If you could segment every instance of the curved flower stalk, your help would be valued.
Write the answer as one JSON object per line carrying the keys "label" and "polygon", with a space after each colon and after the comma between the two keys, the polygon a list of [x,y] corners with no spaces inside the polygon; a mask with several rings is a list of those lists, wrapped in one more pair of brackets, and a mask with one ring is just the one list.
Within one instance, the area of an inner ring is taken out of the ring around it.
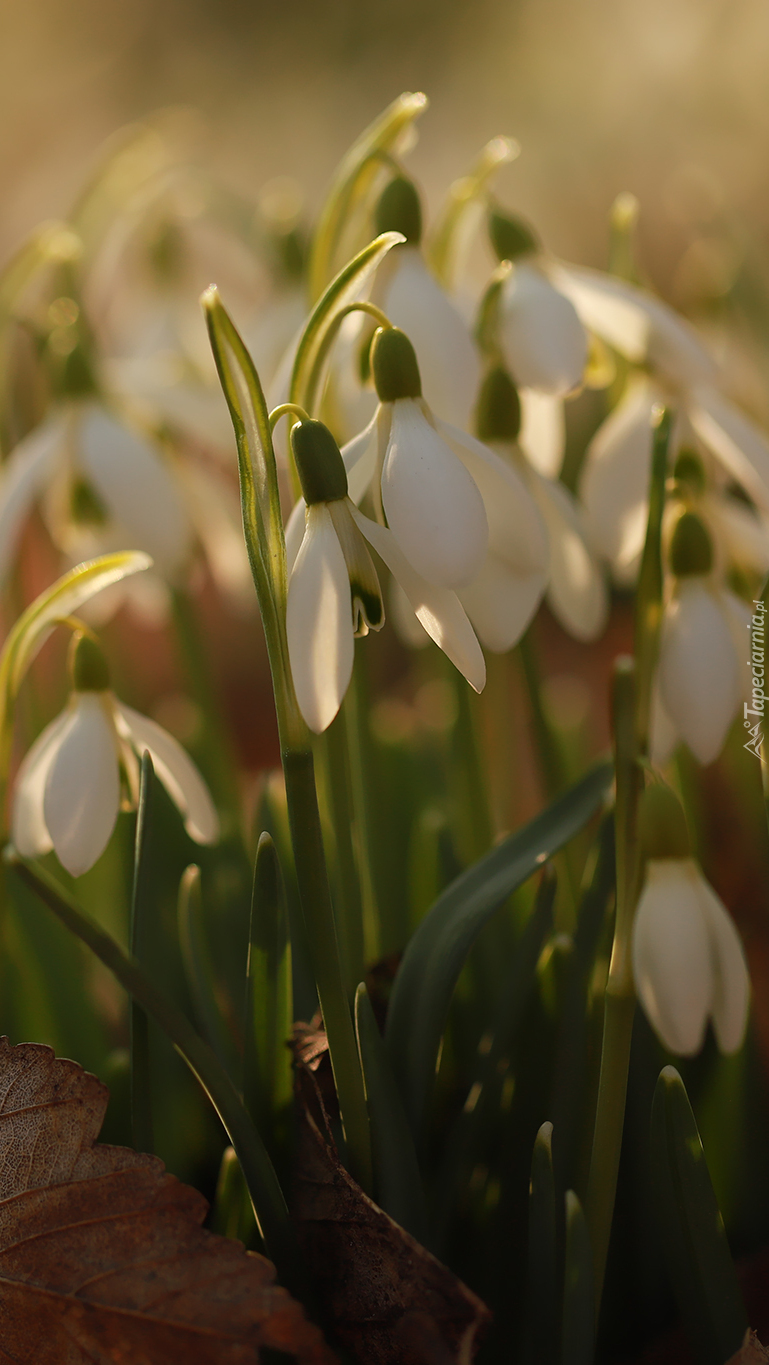
{"label": "curved flower stalk", "polygon": [[44,729],[22,762],[14,784],[11,824],[13,842],[22,856],[37,857],[54,849],[61,863],[74,876],[80,876],[96,862],[108,844],[120,809],[135,804],[138,796],[138,761],[145,749],[150,753],[158,775],[183,817],[188,834],[200,844],[215,843],[218,837],[218,818],[204,781],[182,747],[159,725],[118,701],[110,689],[107,666],[99,648],[86,634],[75,634],[71,659],[72,694],[64,711]]}
{"label": "curved flower stalk", "polygon": [[632,953],[636,990],[644,1012],[666,1048],[674,1054],[692,1056],[701,1050],[707,1025],[711,1019],[719,1049],[725,1053],[737,1052],[744,1038],[749,1004],[749,980],[743,948],[732,919],[692,858],[684,814],[672,791],[656,782],[645,791],[641,806],[641,835],[647,860],[644,884],[633,924]]}
{"label": "curved flower stalk", "polygon": [[403,555],[425,581],[455,590],[481,641],[487,648],[501,653],[514,645],[525,629],[544,591],[547,572],[547,542],[542,519],[522,480],[506,460],[478,440],[439,419],[421,396],[421,377],[412,345],[398,328],[380,328],[372,345],[372,369],[380,403],[370,426],[342,450],[350,481],[350,496],[357,504],[369,492],[379,519],[385,521]]}
{"label": "curved flower stalk", "polygon": [[506,365],[519,387],[558,397],[564,396],[581,385],[588,359],[588,340],[586,331],[572,302],[560,288],[535,236],[526,225],[495,209],[489,216],[489,229],[492,245],[500,261],[511,263],[501,282],[499,301],[499,342]]}
{"label": "curved flower stalk", "polygon": [[398,582],[422,626],[479,692],[485,683],[485,667],[478,641],[454,592],[423,580],[407,561],[389,530],[363,515],[348,497],[347,479],[342,456],[329,430],[321,423],[306,418],[292,427],[291,443],[304,494],[288,522],[286,538],[287,567],[289,571],[286,622],[290,664],[299,707],[308,726],[319,734],[333,721],[349,684],[353,663],[354,638],[383,627],[384,610],[378,577],[368,546],[372,546]]}
{"label": "curved flower stalk", "polygon": [[580,510],[571,494],[558,480],[547,477],[531,466],[519,444],[520,408],[517,392],[505,368],[494,364],[487,374],[481,392],[477,415],[479,436],[511,464],[531,497],[520,500],[521,518],[528,520],[531,515],[530,504],[532,499],[539,512],[546,532],[548,555],[546,582],[546,599],[553,613],[567,631],[576,638],[586,641],[596,638],[604,628],[608,613],[608,599],[603,574],[587,543]]}
{"label": "curved flower stalk", "polygon": [[745,662],[747,633],[751,613],[745,603],[719,584],[718,575],[713,572],[713,542],[703,522],[695,512],[684,512],[677,522],[670,546],[670,566],[675,580],[664,611],[660,637],[657,690],[652,731],[652,752],[657,763],[667,759],[678,739],[682,739],[702,765],[711,763],[720,753],[729,730],[750,688],[750,671]]}

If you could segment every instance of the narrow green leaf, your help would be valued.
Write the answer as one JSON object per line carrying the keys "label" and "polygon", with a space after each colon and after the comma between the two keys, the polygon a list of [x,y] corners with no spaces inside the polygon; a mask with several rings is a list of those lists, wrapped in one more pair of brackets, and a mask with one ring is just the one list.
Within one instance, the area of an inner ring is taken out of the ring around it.
{"label": "narrow green leaf", "polygon": [[496,136],[485,145],[477,162],[470,173],[454,182],[450,188],[448,198],[432,234],[427,254],[431,267],[438,278],[447,289],[452,285],[456,259],[462,238],[465,234],[465,223],[469,211],[486,197],[488,182],[499,167],[516,159],[521,149],[515,141],[503,136]]}
{"label": "narrow green leaf", "polygon": [[593,1365],[595,1340],[593,1268],[588,1227],[579,1199],[570,1189],[565,1195],[566,1215],[566,1228],[561,1365]]}
{"label": "narrow green leaf", "polygon": [[556,1205],[552,1144],[553,1124],[545,1121],[539,1129],[533,1148],[529,1191],[528,1274],[522,1365],[554,1365],[557,1356],[558,1324],[560,1314]]}
{"label": "narrow green leaf", "polygon": [[673,1066],[665,1066],[658,1080],[652,1105],[651,1128],[651,1152],[652,1176],[662,1241],[671,1278],[684,1325],[700,1365],[720,1365],[738,1351],[749,1324],[696,1123],[681,1077]]}
{"label": "narrow green leaf", "polygon": [[440,1045],[454,988],[468,955],[480,931],[504,901],[587,823],[608,794],[612,776],[612,764],[603,762],[520,831],[508,838],[456,879],[438,899],[410,941],[395,982],[389,1010],[386,1038],[389,1055],[414,1135],[420,1136],[424,1125],[438,1061]]}
{"label": "narrow green leaf", "polygon": [[639,749],[642,754],[647,753],[651,708],[652,683],[656,668],[659,634],[662,618],[663,571],[662,554],[662,526],[665,504],[670,442],[673,424],[673,413],[665,407],[656,415],[649,488],[649,508],[645,541],[640,567],[636,600],[635,638],[634,643],[638,677],[637,726]]}
{"label": "narrow green leaf", "polygon": [[[137,807],[130,928],[130,947],[133,958],[144,968],[148,960],[148,931],[157,908],[153,901],[148,852],[149,832],[155,782],[154,767],[149,753],[145,752],[141,761],[139,794]],[[137,1152],[155,1152],[152,1111],[149,1020],[143,1007],[132,997],[129,1010],[131,1115],[133,1144]]]}
{"label": "narrow green leaf", "polygon": [[245,1181],[234,1148],[228,1145],[223,1151],[210,1220],[211,1230],[217,1234],[241,1241],[247,1246],[251,1243],[256,1227]]}
{"label": "narrow green leaf", "polygon": [[230,1074],[234,1074],[233,1044],[222,1018],[215,996],[215,971],[204,922],[200,867],[192,864],[185,869],[180,880],[177,908],[179,943],[187,983],[193,1003],[199,1030]]}
{"label": "narrow green leaf", "polygon": [[336,271],[346,229],[369,192],[373,183],[413,122],[427,107],[427,98],[424,94],[407,92],[399,96],[361,135],[349,150],[339,165],[321,213],[311,249],[309,267],[310,296],[313,302],[319,297]]}
{"label": "narrow green leaf", "polygon": [[263,832],[259,840],[254,869],[245,1001],[243,1081],[244,1101],[249,1112],[265,1129],[289,1103],[292,1091],[290,1055],[287,1045],[293,1021],[291,953],[283,879],[275,846],[269,834]]}
{"label": "narrow green leaf", "polygon": [[238,1093],[210,1047],[200,1037],[187,1019],[150,979],[134,959],[126,955],[114,939],[81,910],[77,904],[46,870],[23,859],[11,848],[5,848],[5,862],[75,936],[85,943],[168,1037],[207,1093],[237,1154],[248,1188],[258,1225],[269,1256],[276,1265],[279,1281],[301,1298],[307,1298],[306,1276],[280,1185],[262,1139],[248,1116]]}
{"label": "narrow green leaf", "polygon": [[355,1000],[356,1035],[365,1082],[371,1126],[374,1165],[375,1193],[379,1205],[398,1223],[424,1245],[427,1237],[427,1218],[425,1198],[415,1148],[389,1062],[365,986],[362,982],[357,988]]}
{"label": "narrow green leaf", "polygon": [[390,232],[379,235],[352,258],[336,275],[316,305],[305,326],[296,351],[288,399],[312,414],[319,400],[326,359],[340,326],[352,303],[360,297],[375,271],[392,247],[405,240],[399,232]]}

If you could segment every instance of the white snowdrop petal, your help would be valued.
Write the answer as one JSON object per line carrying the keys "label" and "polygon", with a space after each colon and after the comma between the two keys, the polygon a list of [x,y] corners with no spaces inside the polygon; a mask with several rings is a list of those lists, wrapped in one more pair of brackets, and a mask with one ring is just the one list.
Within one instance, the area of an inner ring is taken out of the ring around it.
{"label": "white snowdrop petal", "polygon": [[358,512],[354,512],[356,522],[366,538],[390,570],[406,596],[421,626],[453,663],[477,692],[482,691],[485,684],[486,670],[482,651],[469,620],[456,594],[452,591],[435,585],[420,577],[406,558],[389,530],[375,523]]}
{"label": "white snowdrop petal", "polygon": [[510,461],[475,438],[439,420],[436,425],[440,434],[468,470],[483,499],[489,530],[489,551],[500,557],[512,569],[527,576],[533,573],[546,573],[549,560],[549,552],[547,532],[537,505],[526,483]]}
{"label": "white snowdrop petal", "polygon": [[657,398],[656,391],[645,380],[630,386],[626,395],[597,431],[589,445],[579,489],[580,500],[584,508],[586,530],[595,551],[610,562],[617,578],[624,583],[632,582],[636,574],[644,543],[648,513],[648,493],[652,446],[652,411]]}
{"label": "white snowdrop petal", "polygon": [[236,489],[222,474],[188,460],[178,472],[193,527],[201,542],[214,580],[219,588],[236,607],[244,611],[252,610],[255,603],[254,588],[244,538],[240,500]]}
{"label": "white snowdrop petal", "polygon": [[53,845],[45,820],[43,805],[45,785],[49,769],[55,755],[59,739],[69,721],[70,709],[66,709],[45,727],[26,755],[19,768],[14,785],[11,818],[11,837],[16,848],[23,857],[36,857],[50,851]]}
{"label": "white snowdrop petal", "polygon": [[55,753],[48,768],[43,800],[44,818],[59,861],[75,877],[90,869],[104,851],[114,828],[119,808],[120,788],[116,738],[106,708],[110,703],[109,694],[86,692],[76,694],[65,725],[59,735]]}
{"label": "white snowdrop petal", "polygon": [[562,483],[541,478],[532,470],[531,487],[548,531],[550,554],[550,566],[547,600],[555,615],[567,631],[580,641],[594,640],[604,628],[608,614],[608,596],[602,572],[587,546],[578,507]]}
{"label": "white snowdrop petal", "polygon": [[769,518],[758,510],[731,496],[710,495],[703,498],[702,503],[706,521],[721,547],[722,558],[735,563],[749,572],[757,573],[763,579],[769,571]]}
{"label": "white snowdrop petal", "polygon": [[587,268],[560,265],[551,268],[551,275],[560,289],[572,300],[583,323],[632,361],[646,362],[675,383],[686,386],[713,381],[717,372],[716,364],[691,326],[663,302],[639,288],[615,277]]}
{"label": "white snowdrop petal", "polygon": [[390,437],[382,472],[382,501],[388,524],[398,544],[419,575],[436,585],[453,588],[470,581],[480,568],[488,543],[488,526],[481,494],[461,461],[428,421],[418,400],[402,399],[393,404]]}
{"label": "white snowdrop petal", "polygon": [[692,394],[689,415],[692,425],[701,439],[764,511],[769,511],[769,437],[724,396],[713,388],[702,386]]}
{"label": "white snowdrop petal", "polygon": [[648,861],[645,884],[637,908],[633,928],[632,955],[636,992],[649,1021],[669,1051],[677,1055],[692,1056],[701,1049],[713,991],[713,970],[708,929],[702,913],[697,886],[684,860],[665,859]]}
{"label": "white snowdrop petal", "polygon": [[310,508],[304,537],[289,579],[287,605],[287,638],[292,675],[300,709],[307,724],[316,733],[322,733],[334,719],[349,684],[354,659],[354,642],[350,586],[344,556],[327,508],[319,504]]}
{"label": "white snowdrop petal", "polygon": [[305,532],[307,506],[302,496],[294,506],[285,527],[286,562],[288,575],[290,575],[300,549]]}
{"label": "white snowdrop petal", "polygon": [[494,653],[505,653],[518,642],[535,614],[546,586],[546,573],[516,573],[497,555],[489,553],[479,573],[470,585],[459,590],[458,596],[482,644]]}
{"label": "white snowdrop petal", "polygon": [[362,431],[342,447],[341,452],[348,479],[348,495],[356,505],[360,502],[374,479],[378,462],[379,440],[379,408]]}
{"label": "white snowdrop petal", "polygon": [[665,612],[660,639],[659,680],[661,700],[679,734],[703,766],[712,762],[720,752],[739,705],[742,681],[729,625],[718,595],[701,578],[693,576],[679,580],[677,595]]}
{"label": "white snowdrop petal", "polygon": [[700,904],[710,933],[714,984],[711,1008],[714,1029],[720,1050],[727,1054],[737,1051],[743,1042],[747,1022],[750,992],[749,975],[742,942],[734,923],[717,894],[695,867]]}
{"label": "white snowdrop petal", "polygon": [[[733,645],[740,678],[740,696],[742,701],[751,702],[754,677],[751,664],[752,644],[751,626],[757,623],[752,623],[751,608],[744,601],[728,590],[722,589],[720,593],[720,600]],[[759,677],[766,691],[766,674]]]}
{"label": "white snowdrop petal", "polygon": [[213,844],[219,839],[219,819],[207,786],[188,754],[175,738],[154,721],[122,703],[116,703],[116,710],[126,727],[131,741],[139,756],[148,749],[157,775],[182,814],[187,831],[196,842],[203,844]]}
{"label": "white snowdrop petal", "polygon": [[500,340],[506,362],[518,386],[562,396],[581,383],[588,356],[587,336],[572,302],[552,284],[536,266],[523,262],[515,266],[502,288]]}
{"label": "white snowdrop petal", "polygon": [[100,407],[94,405],[89,408],[82,420],[78,454],[85,472],[112,516],[131,541],[131,545],[149,552],[159,569],[169,572],[179,567],[190,549],[191,525],[180,495],[171,476],[148,442],[128,429]]}
{"label": "white snowdrop petal", "polygon": [[670,759],[679,740],[678,732],[666,711],[660,697],[658,684],[655,680],[652,695],[650,725],[650,757],[654,767],[663,767]]}
{"label": "white snowdrop petal", "polygon": [[566,434],[563,398],[531,389],[522,389],[519,394],[521,405],[521,426],[518,441],[528,460],[539,473],[547,477],[557,478],[563,462]]}
{"label": "white snowdrop petal", "polygon": [[59,415],[34,430],[18,444],[2,466],[0,477],[0,581],[6,577],[16,550],[24,522],[37,496],[53,473],[62,453],[65,437],[66,423],[63,415]]}
{"label": "white snowdrop petal", "polygon": [[443,418],[459,426],[469,425],[480,383],[481,369],[478,353],[465,321],[427,268],[417,247],[402,246],[391,253],[391,275],[384,292],[382,307],[392,322],[406,333],[415,348],[420,370],[424,398],[433,410]]}

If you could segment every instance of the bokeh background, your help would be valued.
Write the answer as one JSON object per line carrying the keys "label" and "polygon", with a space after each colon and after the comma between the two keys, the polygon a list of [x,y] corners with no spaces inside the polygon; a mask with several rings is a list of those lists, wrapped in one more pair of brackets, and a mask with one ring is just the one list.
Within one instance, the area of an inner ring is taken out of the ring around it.
{"label": "bokeh background", "polygon": [[[0,254],[5,255],[40,218],[64,213],[102,141],[120,125],[167,105],[189,105],[200,112],[211,160],[225,178],[250,191],[279,170],[297,175],[316,205],[330,171],[354,134],[402,89],[426,89],[433,103],[411,165],[429,194],[465,170],[480,144],[499,131],[518,137],[524,154],[500,181],[500,189],[536,220],[553,250],[580,260],[603,263],[608,205],[619,190],[633,190],[642,203],[641,244],[645,267],[665,293],[683,303],[699,288],[702,274],[730,277],[744,254],[757,251],[769,225],[766,145],[769,132],[769,8],[764,0],[476,0],[113,0],[1,0],[0,79],[2,213]],[[712,229],[731,225],[729,246]]]}

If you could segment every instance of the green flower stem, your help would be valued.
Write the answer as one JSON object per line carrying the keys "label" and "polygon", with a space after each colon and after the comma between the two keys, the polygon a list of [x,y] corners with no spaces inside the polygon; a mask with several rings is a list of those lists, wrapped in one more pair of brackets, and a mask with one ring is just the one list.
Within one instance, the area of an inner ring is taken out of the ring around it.
{"label": "green flower stem", "polygon": [[339,714],[321,738],[319,747],[326,779],[325,784],[326,798],[334,834],[338,888],[337,926],[349,999],[354,1002],[357,987],[364,977],[364,951],[361,894],[354,838],[354,820],[348,740],[345,714]]}
{"label": "green flower stem", "polygon": [[654,434],[647,531],[637,587],[634,648],[637,665],[636,726],[639,752],[645,756],[648,751],[652,690],[657,661],[662,613],[663,573],[661,542],[662,521],[665,502],[665,490],[673,416],[670,409],[664,408],[657,413]]}
{"label": "green flower stem", "polygon": [[489,786],[483,755],[477,715],[473,707],[473,695],[464,678],[453,665],[448,664],[457,709],[456,722],[452,733],[451,756],[454,779],[458,850],[463,863],[468,866],[487,853],[493,843],[493,825],[489,802]]}
{"label": "green flower stem", "polygon": [[[154,793],[154,770],[149,753],[145,753],[141,761],[140,783],[136,822],[133,879],[130,922],[130,950],[137,963],[143,967],[149,958],[148,932],[152,910],[150,883],[147,855]],[[132,995],[129,1011],[131,1111],[133,1145],[137,1151],[155,1152],[152,1100],[149,1017],[141,1005]]]}
{"label": "green flower stem", "polygon": [[600,1305],[614,1209],[624,1119],[630,1051],[635,1003],[631,951],[631,932],[638,887],[639,855],[636,825],[638,804],[643,786],[643,773],[638,761],[636,722],[636,668],[633,660],[625,656],[617,661],[614,680],[613,713],[616,773],[615,835],[616,847],[616,910],[614,940],[605,995],[601,1064],[593,1141],[585,1206],[594,1257],[596,1316]]}
{"label": "green flower stem", "polygon": [[306,1297],[306,1279],[283,1194],[266,1150],[231,1081],[214,1054],[185,1017],[153,983],[134,959],[126,955],[113,938],[81,910],[49,873],[21,859],[12,849],[5,849],[5,862],[77,938],[84,942],[166,1034],[208,1094],[238,1156],[268,1255],[275,1263],[280,1282],[300,1297]]}
{"label": "green flower stem", "polygon": [[272,678],[286,790],[289,821],[301,907],[325,1026],[351,1171],[364,1189],[371,1190],[371,1145],[365,1089],[339,951],[319,815],[310,735],[299,709],[291,672],[286,631],[287,574],[285,546],[277,472],[268,413],[258,374],[242,340],[212,286],[202,300],[217,369],[235,429],[245,541],[260,608]]}
{"label": "green flower stem", "polygon": [[343,704],[343,716],[346,724],[353,808],[356,830],[356,851],[361,900],[364,958],[371,962],[378,960],[383,950],[383,929],[380,906],[376,894],[377,877],[374,872],[385,869],[388,853],[382,837],[384,827],[377,810],[376,795],[377,789],[378,757],[369,723],[371,710],[366,662],[361,651],[357,651],[350,688]]}

